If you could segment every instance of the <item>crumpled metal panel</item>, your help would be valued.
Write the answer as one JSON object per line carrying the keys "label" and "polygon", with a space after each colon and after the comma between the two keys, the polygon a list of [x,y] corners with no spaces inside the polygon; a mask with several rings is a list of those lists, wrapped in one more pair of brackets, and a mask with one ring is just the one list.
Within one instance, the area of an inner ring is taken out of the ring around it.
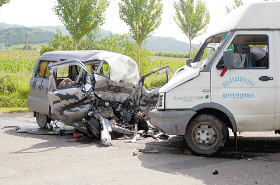
{"label": "crumpled metal panel", "polygon": [[156,104],[158,100],[159,96],[159,91],[160,87],[156,87],[150,90],[146,90],[144,87],[142,90],[142,95],[140,103],[141,108],[142,107],[147,107],[148,109],[153,108]]}
{"label": "crumpled metal panel", "polygon": [[74,123],[79,121],[86,116],[86,113],[89,109],[91,104],[94,97],[81,90],[81,88],[78,87],[74,88],[61,89],[58,91],[49,91],[48,94],[48,98],[50,103],[51,111],[51,112],[53,119],[62,121],[64,123],[70,125]]}
{"label": "crumpled metal panel", "polygon": [[159,96],[159,91],[160,87],[156,87],[150,90],[146,90],[145,88],[142,88],[142,96],[140,101],[140,105],[141,111],[143,111],[146,115],[147,119],[149,119],[149,114],[150,110],[154,109],[156,104],[157,104]]}
{"label": "crumpled metal panel", "polygon": [[95,83],[94,92],[96,95],[98,97],[104,100],[111,101],[121,102],[122,103],[128,99],[132,97],[131,94],[132,90],[133,92],[134,85],[130,83],[126,83],[120,82],[116,83],[110,80],[108,79],[110,78],[99,80],[96,77],[97,81]]}

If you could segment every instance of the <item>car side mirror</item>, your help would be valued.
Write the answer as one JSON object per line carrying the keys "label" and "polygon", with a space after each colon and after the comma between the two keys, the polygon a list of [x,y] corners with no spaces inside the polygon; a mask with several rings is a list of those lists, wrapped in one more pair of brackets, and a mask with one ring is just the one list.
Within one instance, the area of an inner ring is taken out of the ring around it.
{"label": "car side mirror", "polygon": [[223,51],[224,67],[225,68],[233,68],[234,66],[234,57],[233,50],[225,50],[227,51]]}
{"label": "car side mirror", "polygon": [[191,57],[190,59],[187,59],[186,61],[186,65],[189,66],[190,66],[190,64],[192,61]]}

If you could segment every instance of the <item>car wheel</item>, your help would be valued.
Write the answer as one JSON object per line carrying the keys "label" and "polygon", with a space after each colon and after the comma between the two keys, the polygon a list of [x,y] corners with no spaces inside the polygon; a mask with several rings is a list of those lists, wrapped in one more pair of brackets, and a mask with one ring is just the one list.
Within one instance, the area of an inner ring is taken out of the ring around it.
{"label": "car wheel", "polygon": [[36,112],[36,119],[37,123],[40,128],[46,128],[48,122],[49,124],[50,122],[50,121],[49,117],[45,114]]}
{"label": "car wheel", "polygon": [[185,138],[187,144],[191,150],[195,153],[199,155],[210,156],[214,155],[220,152],[224,148],[229,136],[229,134],[227,126],[220,120],[216,117],[212,115],[208,114],[201,114],[194,118],[188,125],[186,129]]}

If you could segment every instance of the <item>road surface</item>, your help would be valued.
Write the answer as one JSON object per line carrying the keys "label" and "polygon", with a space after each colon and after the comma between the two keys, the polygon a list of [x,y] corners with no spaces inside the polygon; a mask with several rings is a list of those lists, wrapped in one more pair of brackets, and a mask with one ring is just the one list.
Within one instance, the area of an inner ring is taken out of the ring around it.
{"label": "road surface", "polygon": [[[31,185],[62,184],[107,184],[138,185],[158,184],[162,185],[169,184],[221,185],[230,184],[279,184],[280,180],[279,174],[280,164],[280,135],[276,135],[272,132],[250,133],[243,133],[238,136],[238,149],[236,152],[233,137],[231,136],[226,150],[216,157],[204,157],[192,155],[186,146],[183,136],[172,136],[167,140],[144,138],[134,143],[128,143],[129,139],[121,137],[115,137],[112,142],[113,146],[107,147],[102,146],[99,140],[83,137],[75,139],[70,135],[42,135],[23,133],[15,133],[15,126],[19,126],[37,133],[47,133],[37,128],[35,120],[30,112],[23,113],[0,114],[0,184],[16,185],[25,184]],[[136,149],[144,149],[153,153],[140,152],[133,154]]]}

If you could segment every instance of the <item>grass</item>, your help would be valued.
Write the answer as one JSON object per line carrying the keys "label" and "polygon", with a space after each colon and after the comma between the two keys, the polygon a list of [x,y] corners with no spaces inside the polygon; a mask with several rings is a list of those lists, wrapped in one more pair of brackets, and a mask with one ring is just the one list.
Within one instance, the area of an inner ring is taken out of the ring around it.
{"label": "grass", "polygon": [[27,107],[21,108],[15,107],[13,108],[0,108],[0,113],[6,113],[19,112],[23,112],[30,111]]}
{"label": "grass", "polygon": [[175,62],[183,62],[184,61],[185,63],[188,58],[179,58],[171,57],[157,56],[151,56],[150,58],[151,60],[160,61]]}
{"label": "grass", "polygon": [[165,57],[159,56],[153,56],[147,61],[143,61],[141,64],[140,76],[148,73],[153,69],[154,69],[165,66],[165,65],[169,65],[170,73],[172,77],[173,75],[178,68],[184,66],[186,63],[186,59],[182,58]]}
{"label": "grass", "polygon": [[39,56],[39,52],[35,51],[13,50],[0,50],[0,108],[15,108],[13,107],[22,108],[27,108],[27,101],[29,93],[30,80],[34,67]]}
{"label": "grass", "polygon": [[[20,44],[16,45],[11,45],[11,48],[14,50],[23,50],[21,49],[25,48],[25,44]],[[31,46],[33,48],[40,49],[41,48],[43,44],[46,45],[48,45],[48,43],[40,43],[42,44],[29,44],[29,46]]]}
{"label": "grass", "polygon": [[[21,50],[0,50],[0,112],[5,112],[24,111],[28,110],[27,106],[27,102],[29,93],[30,81],[33,70],[37,60],[39,57],[39,52],[34,50],[29,51]],[[140,76],[149,73],[153,69],[168,65],[170,69],[170,76],[172,76],[178,68],[185,65],[187,59],[183,58],[166,57],[158,56],[151,56],[150,59],[141,63],[141,67]],[[150,89],[155,86],[162,86],[165,81],[165,75],[162,73],[158,73],[151,76],[145,80],[145,83],[148,87]]]}

